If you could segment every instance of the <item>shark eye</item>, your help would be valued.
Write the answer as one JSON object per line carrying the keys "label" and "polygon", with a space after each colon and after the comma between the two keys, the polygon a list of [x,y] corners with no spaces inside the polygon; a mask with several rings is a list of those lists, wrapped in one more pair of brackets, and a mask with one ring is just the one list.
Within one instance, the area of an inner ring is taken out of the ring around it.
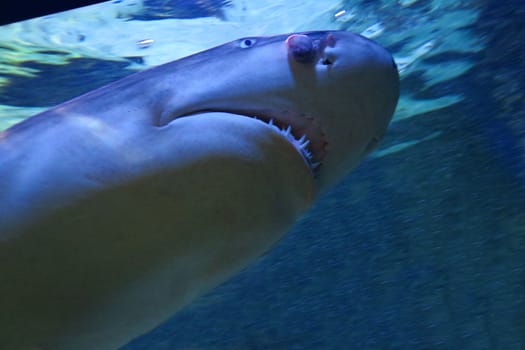
{"label": "shark eye", "polygon": [[252,38],[247,38],[245,39],[241,39],[240,43],[239,44],[240,47],[243,48],[243,49],[252,47],[256,42],[256,40]]}

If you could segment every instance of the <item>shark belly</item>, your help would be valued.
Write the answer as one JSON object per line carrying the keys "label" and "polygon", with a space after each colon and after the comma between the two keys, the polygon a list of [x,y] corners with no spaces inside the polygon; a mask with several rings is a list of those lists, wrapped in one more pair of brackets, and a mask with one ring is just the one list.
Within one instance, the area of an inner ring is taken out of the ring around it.
{"label": "shark belly", "polygon": [[[17,230],[0,241],[1,309],[2,349],[21,349],[39,346],[43,349],[93,349],[114,349],[134,336],[144,333],[185,305],[196,296],[216,285],[260,255],[281,238],[312,201],[312,179],[309,168],[302,157],[278,131],[262,122],[228,114],[211,113],[197,118],[181,118],[161,129],[145,131],[135,146],[147,152],[148,156],[123,155],[118,159],[129,158],[126,164],[113,165],[112,169],[123,169],[128,178],[123,182],[123,175],[114,170],[114,181],[106,174],[107,185],[98,181],[95,186],[80,176],[90,172],[77,164],[68,171],[61,167],[61,176],[47,183],[49,193],[56,192],[56,201],[64,204],[34,217],[38,224]],[[87,167],[94,161],[110,165],[115,157],[104,159],[100,155],[112,154],[100,150],[82,160]],[[75,187],[61,188],[61,179],[78,177]],[[26,188],[26,196],[36,199],[39,187]],[[139,175],[133,175],[134,168],[142,169]],[[122,152],[132,153],[137,151],[123,148]],[[69,203],[61,198],[76,198]],[[185,145],[175,149],[169,144]],[[77,196],[89,190],[89,195]],[[117,179],[121,185],[112,185]],[[148,140],[156,140],[148,146]]]}

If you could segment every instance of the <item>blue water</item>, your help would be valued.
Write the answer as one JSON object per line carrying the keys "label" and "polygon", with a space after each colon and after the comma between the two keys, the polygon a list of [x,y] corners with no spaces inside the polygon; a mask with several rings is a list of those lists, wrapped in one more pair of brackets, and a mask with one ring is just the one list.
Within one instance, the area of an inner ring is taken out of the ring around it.
{"label": "blue water", "polygon": [[[384,156],[367,159],[339,185],[316,203],[314,207],[276,247],[232,279],[196,301],[158,328],[125,346],[124,350],[219,349],[492,349],[525,350],[525,109],[523,93],[525,85],[525,49],[520,41],[525,35],[522,23],[525,10],[524,2],[487,0],[476,4],[480,16],[464,28],[485,41],[484,47],[476,52],[449,51],[422,59],[420,69],[411,70],[402,78],[402,94],[424,99],[462,94],[461,102],[393,123],[382,145],[384,149],[411,140],[420,140],[437,130],[439,136]],[[24,67],[40,66],[43,74],[32,78],[8,75],[12,84],[2,89],[0,103],[18,106],[50,106],[125,75],[127,63],[83,58],[70,60],[69,66],[44,68],[39,62],[25,62]],[[390,31],[410,25],[402,17],[411,14],[433,16],[440,1],[417,1],[402,8],[407,12],[388,12],[389,6],[379,6],[379,1],[359,1],[361,13],[382,18]],[[470,69],[450,79],[430,85],[424,74],[453,59],[474,61]],[[208,13],[196,8],[195,17],[222,16],[221,1],[209,1]],[[382,43],[396,53],[410,44],[410,38],[399,40],[388,39]],[[40,80],[64,88],[47,92],[28,88]],[[156,18],[156,13],[135,15],[134,21]],[[82,87],[67,77],[84,77]],[[349,23],[365,21],[363,16]],[[141,57],[128,58],[140,63]],[[469,7],[459,1],[457,7]],[[89,75],[98,72],[95,79]]]}

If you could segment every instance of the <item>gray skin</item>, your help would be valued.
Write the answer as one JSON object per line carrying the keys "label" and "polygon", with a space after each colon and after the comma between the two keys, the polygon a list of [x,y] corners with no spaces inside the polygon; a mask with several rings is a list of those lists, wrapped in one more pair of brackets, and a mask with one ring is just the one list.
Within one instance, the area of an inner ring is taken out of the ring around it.
{"label": "gray skin", "polygon": [[[396,105],[399,92],[398,72],[390,54],[374,42],[347,32],[333,31],[241,39],[131,76],[50,109],[0,133],[0,337],[0,349],[13,350],[115,349],[162,322],[197,296],[211,289],[261,255],[284,235],[318,195],[336,183],[375,147],[385,132]],[[295,139],[305,134],[310,141],[311,161],[300,152],[298,144],[267,123],[271,118],[281,129],[290,125]],[[311,162],[321,163],[313,172]]]}

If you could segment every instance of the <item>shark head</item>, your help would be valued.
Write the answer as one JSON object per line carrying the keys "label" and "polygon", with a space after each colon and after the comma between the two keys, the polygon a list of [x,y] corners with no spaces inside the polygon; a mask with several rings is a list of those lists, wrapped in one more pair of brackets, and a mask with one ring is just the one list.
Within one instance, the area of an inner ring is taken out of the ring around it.
{"label": "shark head", "polygon": [[[293,137],[307,143],[309,163],[315,168],[317,189],[322,190],[331,186],[355,166],[366,155],[375,148],[385,132],[396,106],[399,95],[399,78],[397,69],[392,57],[384,48],[374,42],[359,35],[341,31],[316,31],[266,37],[252,37],[242,38],[178,61],[177,76],[168,81],[170,85],[183,86],[162,109],[157,125],[165,125],[175,118],[194,116],[206,112],[225,112],[263,120],[291,133]],[[188,85],[188,80],[196,82]]]}

